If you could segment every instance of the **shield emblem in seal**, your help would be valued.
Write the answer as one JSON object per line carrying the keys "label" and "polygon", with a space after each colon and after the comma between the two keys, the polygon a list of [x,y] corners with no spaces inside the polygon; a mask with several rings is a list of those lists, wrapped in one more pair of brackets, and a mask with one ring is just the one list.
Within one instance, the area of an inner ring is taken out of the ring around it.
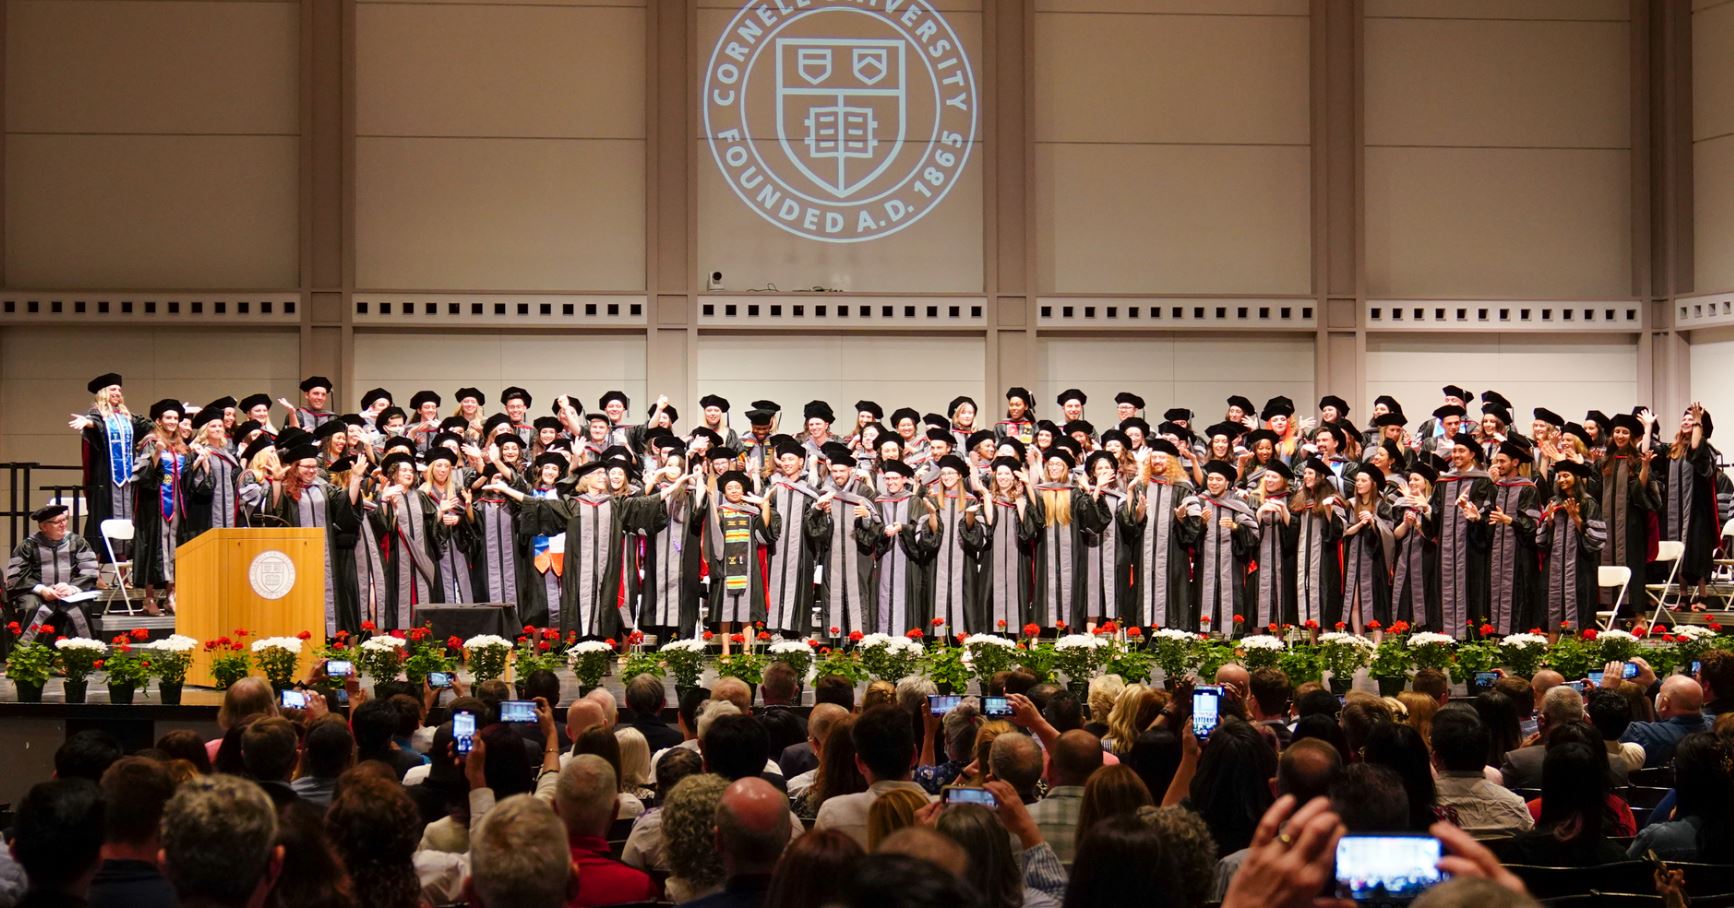
{"label": "shield emblem in seal", "polygon": [[249,565],[248,578],[250,586],[257,595],[266,600],[278,600],[287,595],[295,586],[296,572],[292,561],[284,552],[273,550],[259,553]]}
{"label": "shield emblem in seal", "polygon": [[883,173],[902,150],[906,132],[907,108],[905,93],[905,40],[798,38],[780,38],[775,41],[777,125],[779,144],[787,157],[803,175],[838,199],[849,198]]}

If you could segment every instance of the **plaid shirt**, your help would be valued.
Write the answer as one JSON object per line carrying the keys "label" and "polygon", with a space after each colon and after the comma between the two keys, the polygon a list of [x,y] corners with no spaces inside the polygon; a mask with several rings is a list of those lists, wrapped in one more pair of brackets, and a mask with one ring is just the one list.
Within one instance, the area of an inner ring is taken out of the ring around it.
{"label": "plaid shirt", "polygon": [[1076,845],[1077,827],[1084,789],[1080,786],[1058,786],[1049,790],[1045,798],[1029,806],[1028,810],[1032,818],[1062,864],[1069,869],[1073,861]]}

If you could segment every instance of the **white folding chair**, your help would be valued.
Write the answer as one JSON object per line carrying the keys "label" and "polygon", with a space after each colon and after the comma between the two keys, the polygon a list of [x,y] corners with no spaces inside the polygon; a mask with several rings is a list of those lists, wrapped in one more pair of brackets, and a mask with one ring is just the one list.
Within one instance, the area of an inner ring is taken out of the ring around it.
{"label": "white folding chair", "polygon": [[131,542],[135,536],[135,527],[132,519],[122,518],[110,518],[102,521],[99,527],[109,559],[114,566],[117,587],[121,595],[126,614],[137,614],[133,607],[128,593],[132,564],[131,560],[123,561],[116,557],[115,542]]}
{"label": "white folding chair", "polygon": [[[1709,591],[1712,595],[1718,595],[1723,601],[1723,607],[1727,608],[1734,604],[1734,549],[1724,547],[1721,552],[1725,557],[1714,559],[1713,563],[1715,567]],[[1725,541],[1734,534],[1734,517],[1723,523],[1718,541]]]}
{"label": "white folding chair", "polygon": [[[1670,606],[1667,600],[1669,590],[1673,588],[1678,574],[1680,560],[1684,552],[1685,546],[1683,541],[1665,540],[1659,542],[1655,563],[1671,563],[1667,581],[1660,584],[1645,584],[1644,588],[1646,593],[1655,604],[1650,624],[1654,625],[1660,621],[1664,613]],[[1676,590],[1676,597],[1673,607],[1679,607],[1679,595]]]}
{"label": "white folding chair", "polygon": [[1596,615],[1603,630],[1611,629],[1623,604],[1627,587],[1632,575],[1631,568],[1624,566],[1598,566],[1597,575],[1597,583],[1599,589],[1620,588],[1613,610],[1597,611]]}

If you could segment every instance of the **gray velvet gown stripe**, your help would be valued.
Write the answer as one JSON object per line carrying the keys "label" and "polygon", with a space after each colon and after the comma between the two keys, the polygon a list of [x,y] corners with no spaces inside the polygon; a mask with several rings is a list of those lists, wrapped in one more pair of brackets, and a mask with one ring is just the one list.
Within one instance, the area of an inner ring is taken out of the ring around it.
{"label": "gray velvet gown stripe", "polygon": [[[1031,502],[1035,521],[1039,529],[1035,551],[1034,594],[1024,620],[1045,627],[1054,627],[1059,620],[1082,627],[1078,620],[1084,612],[1081,602],[1085,588],[1083,532],[1093,510],[1089,505],[1089,496],[1074,486],[1041,484]],[[1049,494],[1063,496],[1069,500],[1070,518],[1068,523],[1051,522],[1046,498]]]}
{"label": "gray velvet gown stripe", "polygon": [[[1656,510],[1658,492],[1653,481],[1640,482],[1640,463],[1634,455],[1611,455],[1604,465],[1601,511],[1608,533],[1608,543],[1601,552],[1601,564],[1622,565],[1632,569],[1632,577],[1624,593],[1621,615],[1633,614],[1634,608],[1641,612],[1645,604],[1643,588],[1649,541],[1649,515]],[[1610,588],[1601,592],[1600,601],[1610,609],[1622,591]]]}
{"label": "gray velvet gown stripe", "polygon": [[1395,556],[1395,546],[1389,506],[1381,499],[1374,513],[1373,522],[1352,533],[1345,527],[1343,550],[1344,597],[1341,617],[1355,633],[1363,633],[1369,621],[1376,620],[1382,625],[1390,625],[1392,618],[1390,608],[1390,565]]}
{"label": "gray velvet gown stripe", "polygon": [[1465,634],[1469,618],[1486,616],[1488,607],[1488,538],[1485,532],[1485,521],[1469,522],[1456,502],[1466,499],[1481,506],[1493,496],[1492,483],[1487,474],[1478,470],[1442,474],[1436,486],[1432,507],[1432,527],[1439,544],[1440,612],[1440,632],[1459,637]]}
{"label": "gray velvet gown stripe", "polygon": [[1340,616],[1342,596],[1340,553],[1340,543],[1344,527],[1341,500],[1332,496],[1329,504],[1320,503],[1311,510],[1295,514],[1292,519],[1297,524],[1295,559],[1296,563],[1295,596],[1298,624],[1316,620],[1320,627],[1332,627]]}
{"label": "gray velvet gown stripe", "polygon": [[392,554],[389,578],[391,585],[391,605],[381,629],[410,628],[416,623],[416,609],[424,604],[444,602],[439,598],[442,587],[439,576],[437,540],[444,530],[435,517],[437,506],[427,494],[419,489],[409,489],[388,503],[385,509],[391,537],[390,549]]}
{"label": "gray velvet gown stripe", "polygon": [[534,509],[537,524],[545,533],[565,532],[565,548],[559,625],[562,632],[575,630],[583,637],[608,637],[631,625],[631,616],[624,611],[620,596],[626,568],[625,546],[629,535],[641,528],[651,528],[663,517],[659,497],[652,495],[611,495],[604,493],[586,493],[570,498],[526,500],[527,511]]}
{"label": "gray velvet gown stripe", "polygon": [[1578,496],[1580,526],[1559,505],[1562,499],[1556,498],[1540,522],[1537,543],[1546,558],[1546,572],[1539,626],[1545,629],[1558,628],[1563,620],[1579,627],[1588,627],[1593,620],[1598,589],[1596,583],[1601,551],[1607,541],[1607,526],[1600,518],[1599,505],[1591,498]]}
{"label": "gray velvet gown stripe", "polygon": [[[694,551],[699,542],[699,524],[693,496],[684,489],[678,494],[663,500],[666,523],[645,538],[645,578],[639,622],[642,626],[677,629],[686,637],[695,632],[698,552]],[[658,487],[665,490],[670,484],[664,480]]]}
{"label": "gray velvet gown stripe", "polygon": [[360,629],[354,575],[347,552],[340,542],[340,537],[356,532],[360,522],[345,490],[325,481],[320,481],[304,489],[298,500],[285,493],[277,502],[277,513],[289,526],[324,529],[325,607],[325,627],[328,638],[340,628],[353,632]]}
{"label": "gray velvet gown stripe", "polygon": [[[879,497],[876,504],[877,514],[882,530],[874,545],[875,565],[873,587],[875,610],[873,626],[885,633],[897,634],[909,629],[915,591],[914,580],[918,573],[907,544],[915,540],[917,529],[911,522],[912,509],[923,511],[912,494],[906,492],[895,496],[887,495]],[[900,525],[904,528],[894,537],[884,537],[882,529]]]}
{"label": "gray velvet gown stripe", "polygon": [[1494,483],[1494,501],[1499,509],[1513,518],[1510,526],[1489,523],[1489,613],[1470,617],[1478,619],[1486,616],[1502,636],[1531,627],[1536,611],[1541,570],[1535,536],[1540,513],[1541,496],[1533,481],[1520,477]]}
{"label": "gray velvet gown stripe", "polygon": [[5,566],[2,588],[11,596],[25,630],[19,639],[20,644],[34,642],[43,624],[52,618],[56,611],[63,611],[71,621],[73,635],[90,636],[90,628],[83,608],[77,603],[44,602],[33,590],[39,584],[51,586],[63,583],[85,590],[94,589],[100,569],[99,557],[88,542],[75,533],[68,533],[58,542],[51,542],[39,532],[30,535],[14,549]]}
{"label": "gray velvet gown stripe", "polygon": [[380,542],[383,517],[370,499],[361,502],[362,511],[358,516],[357,534],[354,542],[353,561],[356,573],[357,609],[358,620],[372,621],[382,627],[382,612],[389,600],[386,564]]}
{"label": "gray velvet gown stripe", "polygon": [[240,466],[234,454],[226,451],[210,451],[205,457],[204,462],[192,470],[189,483],[188,539],[208,529],[244,527],[239,487]]}
{"label": "gray velvet gown stripe", "polygon": [[769,602],[767,624],[772,630],[786,635],[801,636],[809,633],[813,600],[814,549],[804,531],[809,510],[819,493],[805,482],[778,475],[771,478],[765,493],[771,497],[773,511],[780,516],[786,530],[776,538],[770,557]]}

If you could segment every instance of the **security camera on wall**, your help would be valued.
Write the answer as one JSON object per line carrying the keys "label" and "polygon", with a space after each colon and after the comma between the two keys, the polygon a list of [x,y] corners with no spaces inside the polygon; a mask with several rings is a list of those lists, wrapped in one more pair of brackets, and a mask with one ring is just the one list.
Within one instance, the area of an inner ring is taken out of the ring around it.
{"label": "security camera on wall", "polygon": [[709,274],[707,281],[707,290],[719,290],[723,289],[723,273],[720,271],[714,271]]}

